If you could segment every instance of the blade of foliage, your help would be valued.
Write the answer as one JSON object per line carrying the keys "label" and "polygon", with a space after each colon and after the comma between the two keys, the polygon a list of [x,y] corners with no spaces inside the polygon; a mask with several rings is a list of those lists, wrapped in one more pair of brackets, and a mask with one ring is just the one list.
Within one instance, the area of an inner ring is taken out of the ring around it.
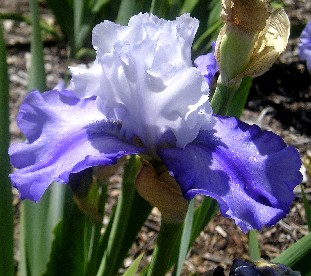
{"label": "blade of foliage", "polygon": [[136,13],[136,1],[134,0],[122,0],[120,6],[116,21],[117,22],[124,25],[128,23],[128,21],[132,15]]}
{"label": "blade of foliage", "polygon": [[158,235],[156,245],[153,252],[152,258],[147,275],[149,276],[166,275],[166,273],[170,268],[170,262],[171,256],[174,250],[174,246],[178,240],[179,230],[182,226],[182,223],[167,223],[162,220],[161,225],[160,231]]}
{"label": "blade of foliage", "polygon": [[[194,213],[193,223],[190,240],[188,249],[188,251],[196,239],[199,235],[204,229],[215,215],[218,210],[218,206],[217,202],[213,199],[209,197],[204,197],[199,207],[197,207]],[[179,235],[175,244],[169,264],[169,268],[171,267],[177,262],[179,253],[179,245],[181,241],[182,231],[182,227],[179,231]]]}
{"label": "blade of foliage", "polygon": [[[105,214],[105,204],[107,200],[108,196],[107,192],[108,190],[108,181],[105,179],[98,179],[92,184],[96,184],[95,189],[89,189],[87,197],[88,202],[87,206],[89,206],[95,202],[95,213],[100,214],[95,216],[87,214],[90,217],[96,218],[97,222],[91,225],[91,236],[88,243],[88,250],[87,265],[85,275],[91,276],[96,274],[100,264],[103,255],[106,249],[110,233],[115,212],[115,207],[110,215],[110,221],[106,227],[103,236],[101,233],[103,226],[102,222]],[[94,177],[92,172],[89,176],[90,176],[89,183],[92,183]]]}
{"label": "blade of foliage", "polygon": [[189,13],[193,12],[192,11],[199,2],[199,0],[185,0],[183,3],[182,7],[180,11],[180,14]]}
{"label": "blade of foliage", "polygon": [[202,202],[200,206],[195,211],[193,227],[191,237],[190,244],[192,244],[199,235],[201,232],[208,224],[215,215],[218,210],[218,206],[217,202],[213,199],[208,197],[204,197]]}
{"label": "blade of foliage", "polygon": [[97,275],[98,270],[100,266],[103,256],[107,248],[108,243],[113,223],[115,215],[115,212],[116,208],[113,208],[112,213],[111,213],[108,225],[106,226],[104,234],[99,237],[97,246],[96,247],[92,253],[91,257],[88,262],[86,271],[85,275],[90,276]]}
{"label": "blade of foliage", "polygon": [[151,13],[160,17],[167,19],[169,19],[170,9],[169,1],[163,0],[152,0],[150,11],[150,13]]}
{"label": "blade of foliage", "polygon": [[272,260],[273,262],[277,263],[281,263],[292,268],[293,270],[300,271],[302,276],[303,275],[311,275],[311,261],[310,263],[311,257],[311,233],[309,233],[309,234],[300,239],[292,245],[286,250],[282,252],[279,256]]}
{"label": "blade of foliage", "polygon": [[99,0],[95,1],[94,5],[92,5],[92,13],[94,13],[94,14],[98,13],[103,9],[104,5],[105,5],[111,0]]}
{"label": "blade of foliage", "polygon": [[152,209],[152,206],[138,194],[135,189],[133,201],[128,220],[129,222],[127,225],[125,230],[126,234],[126,239],[122,243],[120,253],[117,257],[116,263],[116,267],[120,267],[122,265],[123,261],[127,255],[127,253],[131,247],[138,234],[138,233],[146,220]]}
{"label": "blade of foliage", "polygon": [[[65,40],[69,41],[70,49],[70,55],[75,57],[77,52],[84,47],[91,47],[91,32],[94,26],[105,19],[116,21],[115,20],[119,10],[120,0],[116,0],[112,1],[108,0],[86,0],[88,1],[80,0],[67,0],[63,1],[57,0],[46,0],[47,4],[51,8],[62,31],[65,36]],[[141,0],[135,2],[146,2]]]}
{"label": "blade of foliage", "polygon": [[[99,249],[101,236],[102,223],[104,215],[104,209],[107,198],[108,183],[106,179],[102,179],[99,175],[99,171],[88,168],[78,173],[72,174],[70,176],[69,184],[75,204],[84,215],[84,217],[78,212],[76,216],[84,220],[84,228],[75,235],[70,236],[70,231],[64,232],[62,239],[71,241],[72,243],[77,238],[80,242],[84,240],[83,249],[79,246],[77,253],[80,257],[80,263],[83,258],[83,267],[80,268],[82,272],[89,276],[95,275],[98,267],[96,264],[97,257],[96,255]],[[64,224],[67,223],[66,218],[69,217],[74,219],[76,212],[70,212],[67,214],[65,209],[64,218]],[[64,266],[67,266],[68,261],[65,256],[60,262],[64,262]],[[56,260],[51,260],[55,263],[60,263]],[[75,264],[69,260],[69,263]],[[68,271],[71,270],[69,266]]]}
{"label": "blade of foliage", "polygon": [[71,50],[72,50],[74,54],[82,47],[86,38],[89,34],[94,26],[90,25],[93,23],[91,14],[88,13],[87,6],[87,1],[81,0],[75,0],[74,3],[73,7],[74,11],[74,43]]}
{"label": "blade of foliage", "polygon": [[75,276],[83,276],[86,262],[86,244],[85,237],[87,230],[87,221],[84,214],[83,215],[73,201],[71,192],[67,188],[64,212],[62,221],[58,223],[54,231],[54,235],[55,237],[53,243],[50,260],[47,266],[47,270],[43,276],[51,276],[58,275],[61,270],[62,275]]}
{"label": "blade of foliage", "polygon": [[122,0],[120,4],[117,17],[116,22],[123,25],[127,25],[128,22],[131,17],[132,16],[139,13],[140,12],[149,12],[150,6],[150,1],[144,0]]}
{"label": "blade of foliage", "polygon": [[250,257],[252,261],[253,261],[257,260],[261,258],[261,255],[258,240],[258,234],[256,230],[252,230],[248,233],[248,237],[249,253]]}
{"label": "blade of foliage", "polygon": [[229,107],[228,114],[229,114],[238,118],[241,116],[248,98],[249,91],[252,84],[252,78],[250,77],[246,77],[244,78],[243,78],[242,82],[239,88],[235,93],[233,97],[232,101]]}
{"label": "blade of foliage", "polygon": [[0,275],[5,275],[10,276],[14,275],[13,252],[13,219],[12,196],[12,188],[8,176],[10,169],[10,165],[8,153],[9,139],[9,86],[8,71],[6,57],[6,46],[2,32],[3,28],[1,20],[0,21],[0,169],[0,183],[1,187],[0,198],[0,228],[1,226],[0,235]]}
{"label": "blade of foliage", "polygon": [[41,31],[39,22],[39,15],[38,4],[37,0],[30,0],[29,2],[30,4],[31,16],[33,24],[32,25],[31,49],[31,59],[29,77],[29,82],[28,86],[29,90],[36,89],[43,91],[46,89],[46,81],[44,64],[43,51],[43,45],[41,37]]}
{"label": "blade of foliage", "polygon": [[302,195],[304,206],[305,211],[306,215],[306,219],[308,227],[308,231],[311,232],[311,206],[309,204],[308,200],[306,196],[302,185],[300,185],[302,193]]}
{"label": "blade of foliage", "polygon": [[177,265],[176,263],[174,274],[172,275],[180,275],[185,260],[190,246],[189,244],[192,230],[194,213],[194,205],[195,201],[194,199],[190,201],[190,202],[183,227],[182,235],[181,238],[179,251]]}
{"label": "blade of foliage", "polygon": [[[44,273],[49,257],[51,250],[51,246],[53,239],[53,229],[60,219],[64,202],[64,191],[65,187],[56,183],[45,194],[38,204],[27,200],[22,203],[21,214],[21,235],[20,246],[21,250],[20,271],[20,275],[41,275]],[[22,274],[27,271],[30,273]]]}
{"label": "blade of foliage", "polygon": [[124,276],[135,276],[137,272],[139,265],[143,256],[143,254],[142,254],[138,256],[131,265],[125,272],[123,275]]}
{"label": "blade of foliage", "polygon": [[55,0],[45,0],[45,1],[51,10],[52,10],[57,22],[60,26],[63,33],[68,40],[72,44],[74,40],[73,36],[73,32],[74,26],[73,24],[74,20],[73,9],[71,0],[61,0],[63,1]]}
{"label": "blade of foliage", "polygon": [[[132,156],[125,165],[123,178],[122,189],[121,193],[119,197],[115,216],[111,231],[110,237],[108,243],[107,249],[103,257],[99,270],[97,274],[99,276],[103,275],[106,276],[112,275],[116,275],[119,268],[117,262],[119,254],[125,254],[121,251],[123,242],[128,239],[127,232],[126,232],[129,223],[133,223],[129,219],[129,215],[131,211],[134,197],[135,193],[135,186],[134,188],[136,174],[137,174],[140,167],[140,161],[136,156]],[[129,242],[133,243],[133,240]]]}
{"label": "blade of foliage", "polygon": [[[221,1],[217,0],[213,0],[208,3],[203,0],[201,0],[198,5],[197,4],[191,14],[200,20],[200,26],[196,35],[198,38],[193,46],[193,51],[197,54],[195,55],[201,54],[205,54],[211,47],[213,41],[216,41],[219,31],[222,25],[222,22],[220,18],[221,5]],[[201,8],[205,6],[207,8]]]}
{"label": "blade of foliage", "polygon": [[[196,41],[193,45],[193,50],[196,52],[203,53],[205,54],[210,47],[213,40],[214,39],[210,39],[208,40],[210,41],[206,42],[207,38],[211,36],[212,34],[217,32],[217,31],[221,25],[221,24],[220,20],[219,22],[216,22],[211,25],[210,26]],[[202,45],[204,43],[206,43],[206,44],[203,48]],[[203,49],[205,50],[202,50]]]}

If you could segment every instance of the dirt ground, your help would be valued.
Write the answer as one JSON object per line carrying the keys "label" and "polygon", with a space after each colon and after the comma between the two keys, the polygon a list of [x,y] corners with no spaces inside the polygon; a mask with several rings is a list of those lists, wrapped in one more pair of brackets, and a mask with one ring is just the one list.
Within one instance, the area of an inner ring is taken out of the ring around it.
{"label": "dirt ground", "polygon": [[[263,129],[269,129],[282,136],[287,143],[297,147],[305,164],[303,171],[304,179],[303,183],[308,199],[311,200],[311,190],[310,173],[305,170],[307,162],[311,162],[311,73],[307,71],[305,63],[299,61],[297,46],[299,35],[303,27],[311,18],[311,0],[305,0],[295,1],[287,0],[283,2],[292,24],[292,34],[287,49],[268,72],[254,80],[249,97],[246,109],[242,116],[242,120],[260,125]],[[249,260],[247,241],[247,236],[229,219],[225,219],[219,213],[204,231],[199,236],[184,265],[183,276],[195,273],[199,275],[205,275],[207,271],[219,265],[228,268],[234,258]],[[10,80],[10,117],[11,121],[10,130],[12,141],[21,140],[21,134],[15,122],[15,118],[20,104],[27,93],[27,69],[29,65],[30,35],[30,30],[26,23],[8,21],[4,21],[4,28],[8,49],[8,61]],[[300,186],[295,191],[296,197],[289,215],[274,227],[265,229],[259,235],[262,257],[267,260],[271,260],[308,232],[305,219],[305,214],[302,202]],[[64,77],[67,71],[67,53],[65,45],[54,40],[50,37],[45,37],[45,65],[48,87],[53,88],[58,81]],[[160,213],[154,209],[132,248],[129,256],[125,262],[125,268],[140,252],[146,252],[144,262],[148,261],[159,229],[160,221]],[[28,13],[27,1],[5,1],[0,2],[0,12],[6,12],[10,11]],[[112,179],[110,191],[111,199],[110,201],[113,205],[119,192],[120,178],[117,174]],[[42,7],[41,12],[42,17],[50,23],[54,20],[48,10]],[[15,190],[14,204],[16,208],[16,225],[18,225],[18,213],[19,199]],[[15,258],[18,262],[18,248]]]}

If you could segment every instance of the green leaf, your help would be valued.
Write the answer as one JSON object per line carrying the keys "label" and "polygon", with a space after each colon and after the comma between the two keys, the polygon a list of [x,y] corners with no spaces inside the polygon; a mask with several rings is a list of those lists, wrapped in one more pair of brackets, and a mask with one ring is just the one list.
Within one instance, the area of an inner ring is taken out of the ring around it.
{"label": "green leaf", "polygon": [[195,42],[193,46],[193,51],[197,54],[205,54],[211,47],[212,42],[216,40],[220,29],[222,25],[222,22],[220,18],[221,5],[221,1],[217,0],[208,1],[201,0],[196,6],[192,12],[191,15],[200,20],[200,25],[198,31],[196,35],[199,38]]}
{"label": "green leaf", "polygon": [[194,199],[190,201],[190,202],[183,227],[183,229],[180,244],[179,252],[178,256],[178,260],[175,268],[174,275],[180,275],[182,270],[183,264],[186,258],[188,251],[190,247],[190,241],[193,223],[194,213],[194,205],[195,201]]}
{"label": "green leaf", "polygon": [[256,230],[251,230],[250,232],[249,230],[248,236],[249,252],[251,260],[253,261],[257,260],[261,258],[261,255],[258,240],[258,235]]}
{"label": "green leaf", "polygon": [[[85,238],[87,231],[87,227],[88,227],[86,218],[84,214],[82,214],[74,202],[72,197],[72,193],[67,188],[64,212],[63,218],[61,222],[57,224],[56,228],[54,230],[54,239],[50,259],[44,276],[52,276],[59,275],[61,270],[62,275],[71,276],[83,276],[86,263],[86,242]],[[33,275],[39,275],[38,273]]]}
{"label": "green leaf", "polygon": [[13,218],[12,195],[12,187],[8,177],[10,170],[10,165],[8,153],[9,141],[10,134],[9,133],[9,83],[6,56],[6,46],[2,32],[3,28],[1,20],[0,21],[0,169],[0,184],[1,188],[0,197],[0,249],[0,275],[5,275],[10,276],[14,275],[13,250]]}
{"label": "green leaf", "polygon": [[[151,209],[143,208],[138,208],[139,204],[137,206],[136,203],[137,193],[134,186],[137,173],[141,165],[139,158],[133,155],[128,161],[128,162],[125,166],[123,178],[122,190],[118,202],[116,212],[109,239],[107,249],[104,255],[99,269],[97,275],[100,276],[102,275],[107,276],[112,275],[112,276],[116,275],[120,265],[121,265],[123,260],[126,255],[129,248],[127,245],[132,244],[136,237],[138,231],[143,223],[141,218],[146,219],[146,213],[149,213]],[[132,217],[134,213],[137,217]]]}
{"label": "green leaf", "polygon": [[217,201],[212,198],[208,197],[204,197],[202,202],[200,206],[196,209],[194,216],[194,220],[191,237],[190,244],[191,245],[193,244],[196,239],[216,214],[218,210],[218,206]]}
{"label": "green leaf", "polygon": [[150,13],[151,13],[163,18],[167,18],[169,10],[169,5],[168,1],[164,0],[152,0],[150,9]]}
{"label": "green leaf", "polygon": [[311,232],[311,205],[310,207],[309,202],[306,196],[302,185],[300,185],[301,188],[303,201],[305,210],[307,223],[308,227],[308,231]]}
{"label": "green leaf", "polygon": [[91,7],[92,9],[92,13],[99,13],[107,3],[109,3],[110,0],[97,0],[93,6]]}
{"label": "green leaf", "polygon": [[38,204],[28,200],[23,200],[21,209],[20,242],[20,247],[21,251],[20,266],[19,270],[21,275],[42,275],[46,268],[46,264],[48,263],[51,250],[51,246],[53,239],[53,229],[60,219],[63,210],[65,186],[57,183],[51,186],[41,199]]}
{"label": "green leaf", "polygon": [[143,253],[137,257],[131,265],[125,272],[123,275],[124,276],[135,276],[138,269],[140,263],[143,256]]}
{"label": "green leaf", "polygon": [[71,43],[75,42],[74,41],[73,36],[74,35],[73,30],[74,29],[73,22],[74,18],[73,13],[73,6],[72,1],[68,0],[44,0],[52,11],[63,33],[70,42]]}
{"label": "green leaf", "polygon": [[152,209],[152,206],[135,191],[133,201],[131,209],[128,220],[130,222],[127,224],[126,233],[126,238],[123,242],[121,246],[120,253],[118,256],[116,263],[118,267],[122,264],[133,242],[137,236],[138,233],[146,220]]}
{"label": "green leaf", "polygon": [[[210,25],[210,26],[196,41],[193,45],[193,49],[195,52],[199,51],[202,46],[203,42],[204,43],[208,44],[208,46],[203,47],[205,53],[205,49],[210,47],[212,42],[210,39],[207,43],[206,41],[208,38],[209,37],[218,30],[222,23],[220,22],[222,21],[218,21]],[[202,52],[201,50],[200,52]]]}
{"label": "green leaf", "polygon": [[134,0],[122,0],[120,6],[116,21],[117,22],[120,24],[125,25],[127,24],[130,18],[134,13],[135,15],[136,7],[136,1]]}
{"label": "green leaf", "polygon": [[87,269],[85,275],[89,276],[93,276],[97,275],[97,272],[99,268],[104,254],[107,248],[108,243],[114,219],[115,213],[115,209],[117,208],[113,208],[112,213],[111,213],[108,225],[106,226],[104,234],[99,237],[98,243],[91,256],[87,265]]}
{"label": "green leaf", "polygon": [[311,257],[311,233],[300,239],[292,245],[286,250],[282,252],[279,256],[272,260],[272,262],[279,263],[283,264],[290,267],[291,269],[302,272],[301,273],[301,275],[311,275],[311,261],[310,263]]}
{"label": "green leaf", "polygon": [[195,7],[198,4],[199,0],[185,0],[180,11],[180,14],[188,13],[192,13],[191,12]]}
{"label": "green leaf", "polygon": [[[204,229],[215,215],[218,210],[218,206],[217,202],[213,199],[209,197],[203,197],[202,203],[200,205],[195,211],[194,214],[193,223],[190,240],[188,250],[189,250],[199,235]],[[174,246],[171,258],[170,257],[169,267],[171,267],[177,262],[179,253],[179,244],[181,243],[182,229],[182,227],[179,231],[177,240]]]}
{"label": "green leaf", "polygon": [[178,231],[181,227],[183,223],[167,223],[162,220],[161,225],[160,231],[157,238],[157,242],[155,248],[153,252],[152,258],[147,275],[150,276],[165,275],[168,270],[169,270],[170,266],[170,262],[171,256],[174,250],[174,246],[178,240],[179,231]]}
{"label": "green leaf", "polygon": [[150,1],[144,0],[122,0],[120,4],[117,17],[116,22],[123,25],[127,25],[130,18],[134,15],[139,13],[140,12],[148,12],[150,7]]}
{"label": "green leaf", "polygon": [[43,45],[41,35],[40,23],[39,16],[38,5],[37,0],[30,0],[30,6],[32,22],[31,50],[31,58],[29,76],[28,90],[36,89],[42,92],[46,89],[46,77],[44,65],[43,52]]}

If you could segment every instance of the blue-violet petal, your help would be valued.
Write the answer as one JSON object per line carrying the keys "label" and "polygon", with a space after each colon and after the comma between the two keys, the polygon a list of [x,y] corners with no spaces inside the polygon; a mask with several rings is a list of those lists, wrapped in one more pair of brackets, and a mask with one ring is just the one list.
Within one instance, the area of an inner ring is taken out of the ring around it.
{"label": "blue-violet petal", "polygon": [[19,126],[28,140],[24,143],[13,144],[9,150],[12,165],[18,169],[10,175],[13,184],[19,191],[22,198],[38,201],[44,192],[53,181],[64,183],[68,181],[69,175],[89,167],[99,165],[110,165],[116,163],[117,159],[125,155],[139,153],[141,148],[128,144],[118,137],[120,127],[118,123],[108,122],[102,113],[97,109],[95,97],[87,99],[79,99],[70,91],[66,90],[62,91],[53,90],[42,94],[36,91],[29,94],[26,98],[20,109],[17,120]]}
{"label": "blue-violet petal", "polygon": [[288,147],[280,137],[269,131],[261,131],[259,127],[255,125],[251,126],[234,118],[215,116],[216,122],[213,131],[201,131],[196,139],[184,148],[169,148],[159,150],[159,155],[181,187],[183,194],[187,199],[192,199],[197,193],[215,198],[218,202],[223,215],[234,219],[244,232],[253,229],[261,229],[264,225],[272,226],[289,212],[290,206],[294,198],[293,188],[301,181],[301,175],[299,171],[301,164],[300,158],[296,148]]}

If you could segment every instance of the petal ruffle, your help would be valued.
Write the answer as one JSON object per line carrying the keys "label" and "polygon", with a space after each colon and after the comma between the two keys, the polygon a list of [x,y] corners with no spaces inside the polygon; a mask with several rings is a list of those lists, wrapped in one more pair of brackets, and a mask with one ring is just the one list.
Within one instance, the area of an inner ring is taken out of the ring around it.
{"label": "petal ruffle", "polygon": [[301,181],[301,175],[299,171],[301,164],[299,155],[295,148],[287,146],[280,137],[269,131],[261,131],[259,127],[255,125],[251,126],[234,118],[224,117],[217,117],[213,132],[201,131],[196,139],[185,147],[185,149],[175,148],[160,149],[159,155],[180,185],[184,195],[189,200],[197,194],[201,194],[215,198],[218,202],[223,215],[234,219],[244,232],[253,229],[261,229],[264,225],[271,226],[286,215],[294,198],[293,188]]}
{"label": "petal ruffle", "polygon": [[140,152],[141,148],[128,144],[118,138],[120,128],[119,124],[107,122],[106,119],[96,106],[95,98],[84,99],[80,100],[69,91],[59,91],[54,90],[41,94],[36,91],[29,94],[22,105],[17,119],[19,126],[29,141],[23,143],[13,144],[9,150],[12,165],[19,169],[10,175],[13,184],[19,191],[22,198],[27,198],[35,201],[39,200],[46,189],[54,180],[63,183],[68,181],[69,175],[89,167],[99,165],[110,165],[116,163],[117,159],[123,156]]}
{"label": "petal ruffle", "polygon": [[153,153],[167,132],[175,133],[177,147],[183,147],[194,139],[201,128],[209,130],[211,123],[212,111],[209,101],[209,88],[199,70],[191,65],[191,46],[199,23],[197,19],[191,18],[189,14],[182,15],[173,21],[168,21],[146,13],[133,16],[130,20],[128,26],[122,26],[108,21],[98,24],[93,30],[93,45],[97,53],[96,61],[90,69],[72,68],[72,86],[79,97],[98,96],[98,106],[109,120],[122,120],[122,133],[129,140],[137,136],[148,149]]}

